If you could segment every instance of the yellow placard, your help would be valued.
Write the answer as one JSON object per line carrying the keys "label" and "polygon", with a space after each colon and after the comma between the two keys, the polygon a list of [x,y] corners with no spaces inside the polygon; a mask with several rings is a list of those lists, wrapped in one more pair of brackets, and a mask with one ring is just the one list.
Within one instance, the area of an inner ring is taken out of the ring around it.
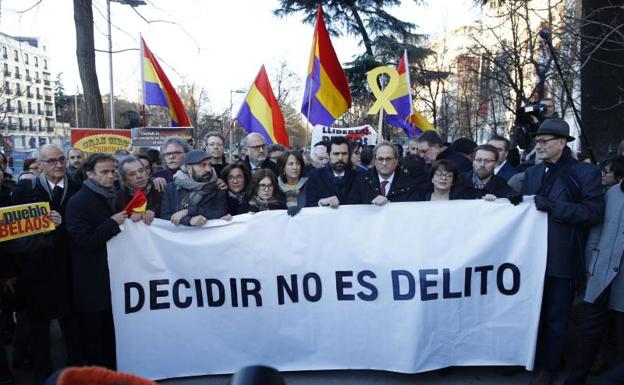
{"label": "yellow placard", "polygon": [[54,230],[55,226],[50,218],[50,207],[48,202],[39,202],[36,203],[12,206],[0,208],[0,242],[6,241],[49,231]]}
{"label": "yellow placard", "polygon": [[[367,81],[376,99],[376,100],[372,107],[369,109],[368,114],[377,114],[382,107],[388,114],[396,115],[397,113],[394,107],[391,103],[390,98],[394,93],[399,84],[399,75],[396,69],[389,66],[381,66],[372,70],[367,73]],[[386,74],[390,77],[388,83],[382,91],[377,83],[377,79],[380,74]]]}
{"label": "yellow placard", "polygon": [[73,146],[82,150],[87,156],[93,153],[99,152],[112,154],[119,150],[125,150],[131,143],[131,138],[119,135],[100,134],[85,137],[77,141]]}

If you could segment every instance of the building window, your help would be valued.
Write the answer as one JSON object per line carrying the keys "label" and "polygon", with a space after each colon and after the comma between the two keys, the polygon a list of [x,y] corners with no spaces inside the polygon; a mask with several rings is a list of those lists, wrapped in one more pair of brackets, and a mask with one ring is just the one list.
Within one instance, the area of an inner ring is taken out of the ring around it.
{"label": "building window", "polygon": [[28,113],[32,113],[32,104],[29,100],[28,103]]}
{"label": "building window", "polygon": [[16,83],[16,94],[17,96],[21,96],[21,85],[20,83]]}
{"label": "building window", "polygon": [[6,59],[8,58],[7,49],[7,47],[5,46],[3,46],[2,49],[3,58]]}
{"label": "building window", "polygon": [[26,52],[24,55],[24,62],[25,64],[29,64],[29,56]]}
{"label": "building window", "polygon": [[19,55],[17,50],[14,50],[14,61],[19,61]]}
{"label": "building window", "polygon": [[44,69],[48,70],[46,69],[48,69],[47,59],[44,59]]}
{"label": "building window", "polygon": [[42,121],[40,118],[38,121],[38,128],[41,130],[43,126],[42,125]]}
{"label": "building window", "polygon": [[35,77],[36,79],[40,79],[39,74],[39,72],[35,72]]}
{"label": "building window", "polygon": [[15,76],[16,78],[20,78],[20,76],[19,67],[17,66],[15,66]]}
{"label": "building window", "polygon": [[32,129],[33,127],[33,122],[32,118],[30,118],[28,119],[29,123],[29,128]]}
{"label": "building window", "polygon": [[30,73],[29,69],[25,69],[25,75],[27,80],[31,79],[30,78]]}
{"label": "building window", "polygon": [[7,63],[4,63],[3,66],[5,75],[9,73],[9,68]]}
{"label": "building window", "polygon": [[17,102],[17,104],[18,112],[22,112],[22,103],[19,99]]}
{"label": "building window", "polygon": [[38,67],[39,65],[38,57],[36,55],[34,58],[35,67]]}
{"label": "building window", "polygon": [[42,114],[41,105],[40,103],[37,103],[37,114],[41,115]]}

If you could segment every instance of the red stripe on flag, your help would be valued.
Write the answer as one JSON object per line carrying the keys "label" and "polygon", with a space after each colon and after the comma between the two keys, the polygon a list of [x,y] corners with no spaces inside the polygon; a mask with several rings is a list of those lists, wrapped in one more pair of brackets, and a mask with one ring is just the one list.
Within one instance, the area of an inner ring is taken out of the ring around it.
{"label": "red stripe on flag", "polygon": [[266,100],[271,109],[272,120],[273,124],[272,131],[273,129],[273,135],[278,143],[286,147],[289,147],[289,138],[286,131],[284,119],[278,102],[272,90],[268,76],[265,68],[263,64],[254,83],[256,87]]}

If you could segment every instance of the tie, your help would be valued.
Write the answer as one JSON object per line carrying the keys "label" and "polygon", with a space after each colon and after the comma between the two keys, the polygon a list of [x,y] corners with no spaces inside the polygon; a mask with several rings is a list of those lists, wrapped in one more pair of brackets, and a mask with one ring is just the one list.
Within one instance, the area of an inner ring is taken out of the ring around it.
{"label": "tie", "polygon": [[385,180],[381,182],[380,189],[380,194],[384,196],[386,196],[386,187],[389,182],[386,180]]}
{"label": "tie", "polygon": [[57,185],[56,184],[52,191],[51,204],[51,209],[58,211],[59,211],[63,194],[63,188]]}

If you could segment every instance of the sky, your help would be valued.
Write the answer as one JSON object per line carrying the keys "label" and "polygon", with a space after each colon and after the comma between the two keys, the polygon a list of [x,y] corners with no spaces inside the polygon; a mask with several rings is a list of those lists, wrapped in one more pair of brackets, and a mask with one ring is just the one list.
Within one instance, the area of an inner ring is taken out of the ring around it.
{"label": "sky", "polygon": [[[210,112],[219,113],[230,107],[230,90],[248,89],[263,63],[270,74],[280,61],[286,61],[288,68],[300,77],[303,89],[314,25],[302,24],[300,14],[283,20],[272,16],[272,10],[278,7],[278,0],[235,0],[221,1],[199,0],[146,0],[146,5],[135,9],[125,4],[111,3],[111,12],[113,51],[131,49],[113,55],[114,96],[137,102],[141,99],[141,75],[139,47],[139,35],[143,37],[174,85],[193,82],[206,90],[210,101]],[[69,0],[1,0],[0,31],[10,35],[31,36],[43,38],[47,47],[50,67],[54,78],[61,72],[66,95],[81,89],[75,54],[76,50],[73,14],[73,2]],[[413,1],[404,0],[402,6],[390,9],[390,13],[405,21],[414,22],[418,27],[417,32],[437,36],[462,25],[469,24],[476,18],[478,11],[471,0],[427,0],[425,5],[416,5]],[[94,0],[95,48],[108,50],[106,12],[106,0]],[[346,63],[363,50],[353,37],[333,38],[334,47],[341,62]],[[107,53],[96,53],[96,66],[102,95],[109,93],[109,66]],[[235,93],[233,103],[235,112],[244,95]],[[146,23],[137,12],[152,23]]]}

